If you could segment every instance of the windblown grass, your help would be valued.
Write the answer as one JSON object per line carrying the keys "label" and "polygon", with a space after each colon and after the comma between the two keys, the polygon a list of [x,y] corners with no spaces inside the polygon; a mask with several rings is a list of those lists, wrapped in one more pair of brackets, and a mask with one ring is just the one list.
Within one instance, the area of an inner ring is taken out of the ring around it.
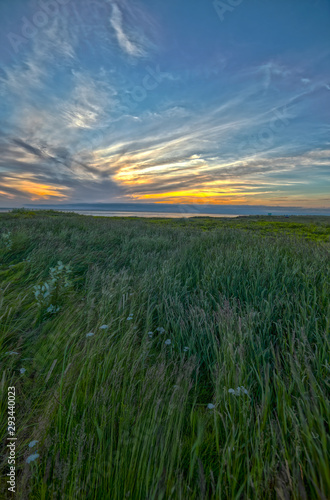
{"label": "windblown grass", "polygon": [[[67,214],[22,213],[0,215],[0,232],[10,235],[0,249],[1,311],[1,435],[6,436],[7,386],[17,386],[18,498],[41,499],[226,499],[326,499],[330,497],[329,443],[329,239],[312,242],[291,230],[289,235],[271,218],[261,238],[257,220],[216,221],[212,219],[162,221],[93,218]],[[71,267],[70,286],[63,287],[59,278],[51,298],[59,311],[47,313],[47,304],[36,300],[33,287],[50,281],[50,270],[60,262]],[[6,498],[7,451],[3,442],[1,497]],[[329,224],[310,221],[326,235]],[[40,457],[29,464],[26,460],[36,449]],[[39,440],[32,452],[27,445],[33,440]]]}

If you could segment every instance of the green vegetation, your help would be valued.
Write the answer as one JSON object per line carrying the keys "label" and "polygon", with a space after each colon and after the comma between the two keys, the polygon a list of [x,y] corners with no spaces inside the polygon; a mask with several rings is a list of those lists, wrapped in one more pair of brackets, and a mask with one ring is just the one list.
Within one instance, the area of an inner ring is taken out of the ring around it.
{"label": "green vegetation", "polygon": [[[262,235],[281,233],[285,235],[300,236],[310,240],[328,242],[330,241],[330,217],[293,216],[289,218],[281,217],[252,216],[246,217],[241,216],[236,218],[222,218],[224,219],[205,217],[199,217],[188,219],[190,226],[198,227],[204,231],[218,229],[222,227],[241,229],[257,232]],[[173,219],[154,219],[149,222],[156,224],[175,226],[186,226],[188,222],[184,219],[179,220]]]}
{"label": "green vegetation", "polygon": [[[0,215],[0,268],[1,435],[7,437],[7,387],[16,386],[17,498],[42,499],[226,499],[325,499],[330,497],[329,438],[329,277],[329,223],[327,218],[299,218],[253,217],[233,219],[160,219],[97,218],[51,212],[17,212]],[[0,498],[13,497],[7,491],[8,451],[4,437]]]}

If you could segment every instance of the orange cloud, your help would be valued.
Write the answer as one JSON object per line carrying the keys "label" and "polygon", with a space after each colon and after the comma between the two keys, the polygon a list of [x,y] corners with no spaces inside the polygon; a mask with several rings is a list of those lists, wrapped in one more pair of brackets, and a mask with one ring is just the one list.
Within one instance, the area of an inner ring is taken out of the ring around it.
{"label": "orange cloud", "polygon": [[[28,196],[32,201],[43,199],[57,198],[64,199],[68,199],[68,194],[65,193],[65,191],[69,191],[69,188],[65,187],[52,186],[18,178],[4,178],[4,182],[2,184],[2,188],[13,188],[18,191],[20,191],[24,194]],[[9,193],[6,195],[10,197]]]}
{"label": "orange cloud", "polygon": [[133,195],[133,197],[137,199],[152,200],[156,203],[173,203],[196,204],[227,204],[233,203],[238,204],[247,202],[246,194],[251,196],[251,193],[239,192],[233,189],[228,188],[222,192],[220,192],[209,190],[202,191],[192,190],[182,190],[163,193],[150,193],[138,195]]}

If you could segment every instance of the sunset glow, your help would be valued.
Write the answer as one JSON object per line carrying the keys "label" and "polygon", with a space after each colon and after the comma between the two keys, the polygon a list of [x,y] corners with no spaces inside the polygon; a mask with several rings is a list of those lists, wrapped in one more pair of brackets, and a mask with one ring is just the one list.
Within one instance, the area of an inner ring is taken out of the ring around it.
{"label": "sunset glow", "polygon": [[[1,29],[0,110],[0,207],[22,205],[29,202],[106,203],[150,202],[157,203],[231,204],[266,205],[330,208],[330,152],[328,103],[330,94],[329,47],[330,4],[326,0],[293,2],[239,2],[222,16],[212,1],[154,2],[150,0],[93,2],[72,0],[59,7],[58,16],[48,17],[44,27],[35,27],[35,36],[26,38],[22,18],[32,21],[41,8],[38,1],[2,2],[0,9]],[[294,19],[298,29],[293,29],[290,19]]]}

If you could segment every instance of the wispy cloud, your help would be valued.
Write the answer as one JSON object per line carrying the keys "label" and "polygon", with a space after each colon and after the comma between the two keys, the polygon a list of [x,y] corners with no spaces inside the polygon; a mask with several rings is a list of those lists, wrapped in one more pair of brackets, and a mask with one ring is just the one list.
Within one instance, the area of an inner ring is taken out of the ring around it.
{"label": "wispy cloud", "polygon": [[144,56],[145,52],[142,47],[130,40],[129,35],[125,32],[123,24],[123,16],[121,11],[115,2],[112,6],[112,14],[110,20],[111,25],[114,29],[117,40],[122,50],[131,56],[138,57]]}
{"label": "wispy cloud", "polygon": [[73,71],[73,83],[72,90],[68,98],[62,101],[59,111],[63,116],[69,127],[83,128],[90,129],[103,126],[107,123],[110,114],[117,104],[116,95],[116,90],[109,84],[97,75],[92,76],[86,72]]}
{"label": "wispy cloud", "polygon": [[[283,204],[300,199],[306,204],[326,203],[329,186],[329,123],[324,102],[329,92],[329,75],[325,67],[325,52],[313,48],[294,56],[288,52],[284,58],[278,50],[278,34],[273,35],[275,41],[268,54],[262,43],[245,59],[208,15],[209,9],[193,4],[184,12],[180,3],[169,3],[110,0],[96,2],[72,0],[60,10],[60,17],[49,15],[48,22],[14,59],[0,69],[0,110],[2,126],[0,133],[0,194],[2,200],[56,200],[79,201],[148,200],[156,202],[237,203],[266,203],[270,201]],[[30,2],[28,18],[33,21],[37,3]],[[183,13],[190,16],[186,24],[178,21]],[[237,32],[238,47],[243,50],[242,35]],[[191,26],[198,26],[198,42]],[[262,55],[254,55],[262,45]]]}

